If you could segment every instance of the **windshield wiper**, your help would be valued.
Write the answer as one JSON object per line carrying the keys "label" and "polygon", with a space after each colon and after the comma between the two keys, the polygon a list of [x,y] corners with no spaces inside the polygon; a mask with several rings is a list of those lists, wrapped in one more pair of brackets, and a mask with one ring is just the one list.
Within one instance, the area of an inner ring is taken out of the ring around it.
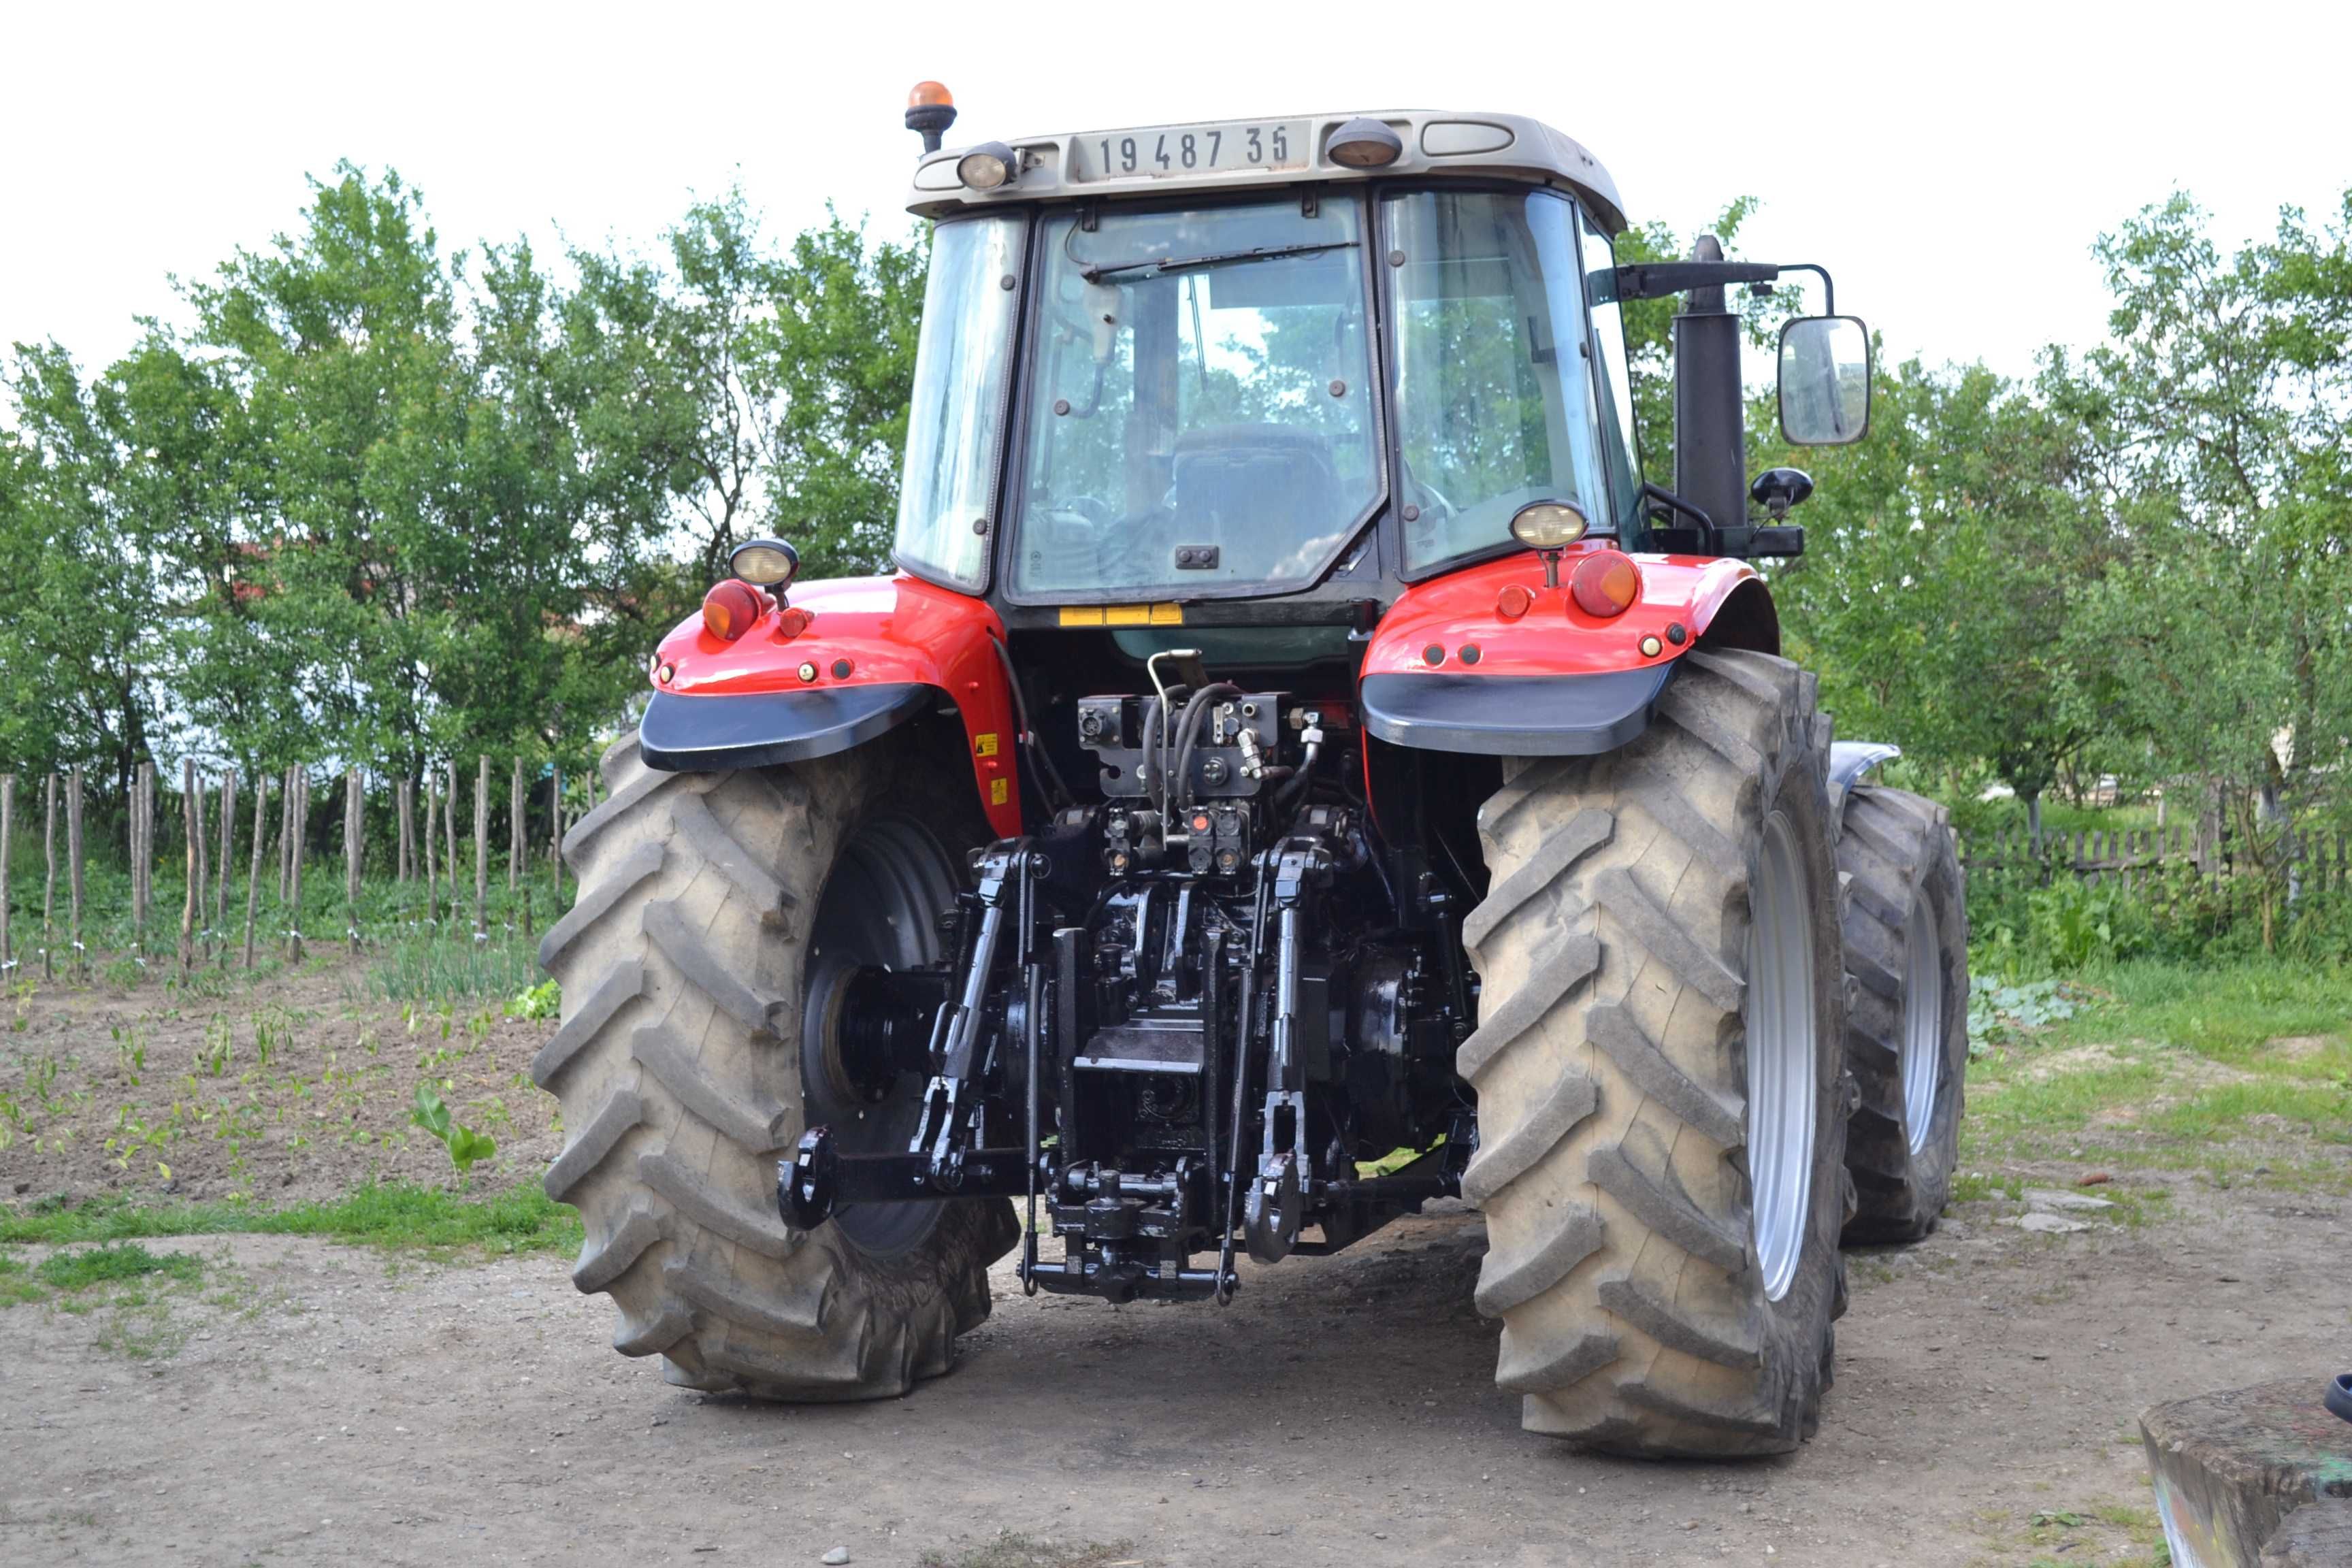
{"label": "windshield wiper", "polygon": [[1317,254],[1356,247],[1358,241],[1349,240],[1235,250],[1187,258],[1145,259],[1085,268],[1080,276],[1088,283],[1098,283],[1110,277],[1142,272],[1155,277],[1183,271],[1204,269],[1227,265]]}

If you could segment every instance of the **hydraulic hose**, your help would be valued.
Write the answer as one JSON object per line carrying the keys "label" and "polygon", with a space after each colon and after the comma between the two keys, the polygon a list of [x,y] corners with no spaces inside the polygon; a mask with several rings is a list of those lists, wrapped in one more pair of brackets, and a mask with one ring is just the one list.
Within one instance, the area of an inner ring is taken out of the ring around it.
{"label": "hydraulic hose", "polygon": [[1020,730],[1023,748],[1028,753],[1042,792],[1050,805],[1057,810],[1071,804],[1073,796],[1032,727],[1018,675],[1003,642],[993,636],[989,637],[1006,675]]}
{"label": "hydraulic hose", "polygon": [[1192,788],[1190,763],[1204,721],[1218,701],[1240,695],[1240,689],[1232,683],[1220,681],[1204,686],[1188,700],[1180,721],[1175,770],[1177,795],[1174,804],[1179,808],[1192,805]]}

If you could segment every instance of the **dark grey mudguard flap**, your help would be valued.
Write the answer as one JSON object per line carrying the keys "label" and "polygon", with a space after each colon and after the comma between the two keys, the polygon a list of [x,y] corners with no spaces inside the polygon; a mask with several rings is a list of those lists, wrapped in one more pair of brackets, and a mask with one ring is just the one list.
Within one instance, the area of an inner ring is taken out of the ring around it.
{"label": "dark grey mudguard flap", "polygon": [[759,767],[830,755],[869,741],[924,711],[940,696],[933,687],[918,683],[893,683],[740,695],[693,696],[657,692],[651,699],[639,731],[640,752],[647,766],[663,771],[704,772]]}
{"label": "dark grey mudguard flap", "polygon": [[1539,676],[1389,673],[1366,677],[1360,686],[1364,727],[1378,739],[1407,747],[1477,754],[1529,756],[1596,754],[1618,749],[1643,732],[1676,666],[1669,662],[1638,668],[1590,674]]}

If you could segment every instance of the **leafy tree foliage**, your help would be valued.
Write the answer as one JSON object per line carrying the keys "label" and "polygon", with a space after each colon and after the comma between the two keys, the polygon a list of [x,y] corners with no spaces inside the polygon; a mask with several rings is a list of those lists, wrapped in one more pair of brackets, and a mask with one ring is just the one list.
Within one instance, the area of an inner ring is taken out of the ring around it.
{"label": "leafy tree foliage", "polygon": [[21,771],[85,760],[121,789],[141,759],[194,746],[251,766],[347,760],[414,770],[432,759],[520,751],[566,761],[641,688],[643,656],[747,536],[774,531],[795,540],[814,575],[884,565],[923,281],[924,243],[875,243],[836,217],[781,249],[767,243],[740,193],[695,205],[665,238],[661,262],[575,248],[552,274],[524,241],[445,253],[418,193],[397,176],[343,165],[315,187],[299,226],[184,289],[194,321],[184,332],[152,323],[131,355],[89,375],[58,345],[19,346],[6,379],[15,414],[0,447],[0,668],[72,673],[0,689],[0,753]]}

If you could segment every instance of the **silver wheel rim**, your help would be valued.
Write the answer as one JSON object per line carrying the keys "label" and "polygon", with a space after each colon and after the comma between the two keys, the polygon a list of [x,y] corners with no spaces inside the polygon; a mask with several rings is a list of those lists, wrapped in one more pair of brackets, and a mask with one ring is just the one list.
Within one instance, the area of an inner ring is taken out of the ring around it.
{"label": "silver wheel rim", "polygon": [[1748,1152],[1755,1239],[1767,1300],[1779,1301],[1792,1285],[1805,1242],[1816,1119],[1816,1062],[1814,945],[1810,889],[1793,826],[1784,814],[1775,812],[1765,824],[1751,907],[1746,1035]]}
{"label": "silver wheel rim", "polygon": [[1915,890],[1905,931],[1906,951],[1905,1001],[1900,1058],[1906,1123],[1909,1150],[1916,1154],[1925,1146],[1932,1133],[1940,1072],[1943,1005],[1939,936],[1936,917],[1923,891]]}
{"label": "silver wheel rim", "polygon": [[[885,817],[866,822],[837,856],[812,922],[805,973],[801,1059],[802,1091],[806,1124],[831,1126],[837,1147],[847,1152],[902,1152],[916,1130],[924,1084],[904,1074],[880,1104],[866,1104],[849,1088],[831,1044],[841,984],[862,964],[901,970],[938,961],[942,945],[937,921],[960,886],[955,863],[934,834],[912,818]],[[926,1241],[942,1215],[940,1202],[844,1206],[832,1221],[858,1250],[877,1259],[897,1256]]]}

